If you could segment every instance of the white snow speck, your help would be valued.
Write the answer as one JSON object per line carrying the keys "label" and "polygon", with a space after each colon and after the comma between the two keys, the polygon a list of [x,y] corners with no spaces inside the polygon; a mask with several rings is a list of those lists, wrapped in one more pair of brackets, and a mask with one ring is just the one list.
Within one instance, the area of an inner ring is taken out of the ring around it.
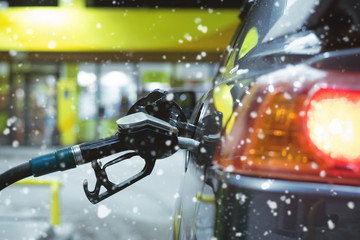
{"label": "white snow speck", "polygon": [[227,166],[224,170],[227,172],[233,172],[235,169],[233,165],[228,165],[230,166]]}
{"label": "white snow speck", "polygon": [[139,208],[135,206],[136,207],[133,207],[132,211],[134,214],[138,214],[139,212]]}
{"label": "white snow speck", "polygon": [[200,24],[202,20],[201,18],[195,18],[194,21],[195,24]]}
{"label": "white snow speck", "polygon": [[242,206],[246,201],[247,197],[245,194],[241,193],[236,193],[235,197],[239,202]]}
{"label": "white snow speck", "polygon": [[15,148],[17,148],[19,145],[19,141],[15,140],[12,142],[12,147]]}
{"label": "white snow speck", "polygon": [[185,33],[183,37],[188,41],[192,41],[193,38],[192,37],[189,33]]}
{"label": "white snow speck", "polygon": [[7,119],[7,126],[9,127],[16,122],[17,118],[17,117],[14,116]]}
{"label": "white snow speck", "polygon": [[180,196],[180,194],[179,193],[175,193],[173,197],[175,199],[179,198]]}
{"label": "white snow speck", "polygon": [[266,114],[269,115],[271,114],[271,110],[269,106],[267,110],[266,109]]}
{"label": "white snow speck", "polygon": [[9,50],[9,52],[10,56],[15,57],[16,56],[18,52],[15,50]]}
{"label": "white snow speck", "polygon": [[290,94],[287,92],[284,93],[284,98],[288,100],[290,100],[292,98]]}
{"label": "white snow speck", "polygon": [[10,129],[9,128],[5,128],[3,131],[4,136],[5,135],[8,135],[10,133]]}
{"label": "white snow speck", "polygon": [[250,114],[251,119],[252,118],[256,118],[258,116],[256,112],[254,111],[253,110]]}
{"label": "white snow speck", "polygon": [[277,203],[274,201],[268,200],[267,203],[271,210],[272,209],[273,210],[277,208]]}
{"label": "white snow speck", "polygon": [[238,75],[241,75],[249,72],[249,69],[240,69],[236,71],[237,76]]}
{"label": "white snow speck", "polygon": [[335,228],[335,224],[330,218],[327,223],[329,229],[332,230]]}
{"label": "white snow speck", "polygon": [[107,207],[108,206],[103,205],[99,205],[97,212],[97,214],[98,218],[102,219],[105,218],[110,215],[110,214],[112,210]]}
{"label": "white snow speck", "polygon": [[269,85],[268,87],[268,91],[271,93],[272,93],[276,90],[275,89],[273,85]]}
{"label": "white snow speck", "polygon": [[261,188],[264,190],[269,189],[271,184],[269,183],[271,182],[267,181],[261,184]]}
{"label": "white snow speck", "polygon": [[345,42],[349,42],[350,40],[351,39],[347,36],[344,36],[342,40]]}
{"label": "white snow speck", "polygon": [[157,177],[158,176],[162,176],[164,174],[164,170],[162,169],[158,169],[156,172]]}
{"label": "white snow speck", "polygon": [[351,201],[347,203],[347,207],[350,209],[354,209],[355,207],[355,203]]}
{"label": "white snow speck", "polygon": [[314,169],[318,169],[318,165],[314,162],[311,163],[311,168]]}
{"label": "white snow speck", "polygon": [[27,195],[29,192],[29,188],[28,187],[24,187],[23,190],[23,194]]}
{"label": "white snow speck", "polygon": [[169,93],[166,97],[166,100],[169,101],[173,100],[174,98],[174,94],[173,93]]}
{"label": "white snow speck", "polygon": [[55,49],[56,47],[56,42],[54,40],[50,40],[48,43],[48,48],[51,49]]}
{"label": "white snow speck", "polygon": [[261,132],[262,133],[258,133],[258,135],[257,135],[259,139],[264,139],[265,138],[265,134]]}
{"label": "white snow speck", "polygon": [[197,28],[198,30],[205,34],[206,32],[207,34],[208,28],[208,27],[201,24],[199,24]]}

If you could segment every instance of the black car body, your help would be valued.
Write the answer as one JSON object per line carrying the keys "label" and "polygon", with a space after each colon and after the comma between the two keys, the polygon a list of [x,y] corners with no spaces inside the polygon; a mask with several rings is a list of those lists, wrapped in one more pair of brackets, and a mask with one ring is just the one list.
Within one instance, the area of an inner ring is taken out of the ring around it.
{"label": "black car body", "polygon": [[360,2],[352,0],[286,0],[268,1],[245,1],[240,13],[242,21],[229,46],[214,82],[214,88],[198,103],[191,120],[200,130],[195,132],[193,138],[201,143],[198,150],[187,153],[186,172],[174,219],[173,239],[360,239],[360,103]]}

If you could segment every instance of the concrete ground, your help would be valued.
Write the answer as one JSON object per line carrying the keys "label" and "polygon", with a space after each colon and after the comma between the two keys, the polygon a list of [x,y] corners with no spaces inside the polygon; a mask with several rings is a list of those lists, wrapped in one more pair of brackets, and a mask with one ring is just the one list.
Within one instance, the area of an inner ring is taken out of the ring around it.
{"label": "concrete ground", "polygon": [[[89,180],[90,190],[94,185],[94,174],[90,164],[85,165],[63,172],[53,173],[38,179],[59,180],[61,184],[60,194],[61,212],[61,226],[53,227],[50,220],[51,192],[50,187],[36,186],[11,186],[0,192],[0,239],[16,240],[21,239],[27,240],[44,239],[98,240],[103,239],[110,240],[114,239],[125,240],[156,240],[169,239],[173,218],[174,205],[184,172],[184,152],[179,152],[170,158],[158,160],[151,175],[105,200],[95,205],[91,204],[87,199],[83,190],[82,183],[85,178]],[[29,148],[21,147],[16,148],[0,146],[0,172],[24,162],[33,157],[56,150],[52,149]],[[124,173],[128,176],[136,170],[141,170],[143,161],[138,158],[127,161],[114,168],[111,172],[114,176],[109,178],[118,180]]]}

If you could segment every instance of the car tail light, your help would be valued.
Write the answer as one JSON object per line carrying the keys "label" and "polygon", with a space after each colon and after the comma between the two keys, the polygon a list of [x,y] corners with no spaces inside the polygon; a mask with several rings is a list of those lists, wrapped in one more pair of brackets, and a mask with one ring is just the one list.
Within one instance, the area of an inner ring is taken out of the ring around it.
{"label": "car tail light", "polygon": [[343,184],[360,185],[360,73],[343,73],[305,69],[284,70],[278,73],[265,76],[256,81],[245,95],[240,100],[241,104],[234,111],[230,122],[234,123],[227,126],[214,158],[214,163],[227,171],[262,177],[307,181],[326,182]]}
{"label": "car tail light", "polygon": [[344,89],[319,89],[311,98],[306,112],[305,123],[305,132],[310,142],[323,156],[329,163],[343,165],[343,167],[356,168],[360,163],[360,91]]}

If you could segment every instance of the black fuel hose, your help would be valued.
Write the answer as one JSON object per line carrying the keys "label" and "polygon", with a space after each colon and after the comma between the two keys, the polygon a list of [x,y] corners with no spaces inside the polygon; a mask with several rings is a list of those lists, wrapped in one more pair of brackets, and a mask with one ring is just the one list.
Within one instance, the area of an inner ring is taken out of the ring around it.
{"label": "black fuel hose", "polygon": [[30,164],[29,162],[26,162],[10,169],[1,174],[0,175],[0,191],[10,185],[22,179],[33,175]]}
{"label": "black fuel hose", "polygon": [[36,177],[59,171],[63,171],[74,168],[78,165],[84,164],[110,155],[127,150],[129,150],[124,137],[118,134],[102,139],[96,140],[95,141],[61,149],[54,152],[36,157],[5,172],[0,175],[0,191],[10,185],[24,178],[32,176]]}

